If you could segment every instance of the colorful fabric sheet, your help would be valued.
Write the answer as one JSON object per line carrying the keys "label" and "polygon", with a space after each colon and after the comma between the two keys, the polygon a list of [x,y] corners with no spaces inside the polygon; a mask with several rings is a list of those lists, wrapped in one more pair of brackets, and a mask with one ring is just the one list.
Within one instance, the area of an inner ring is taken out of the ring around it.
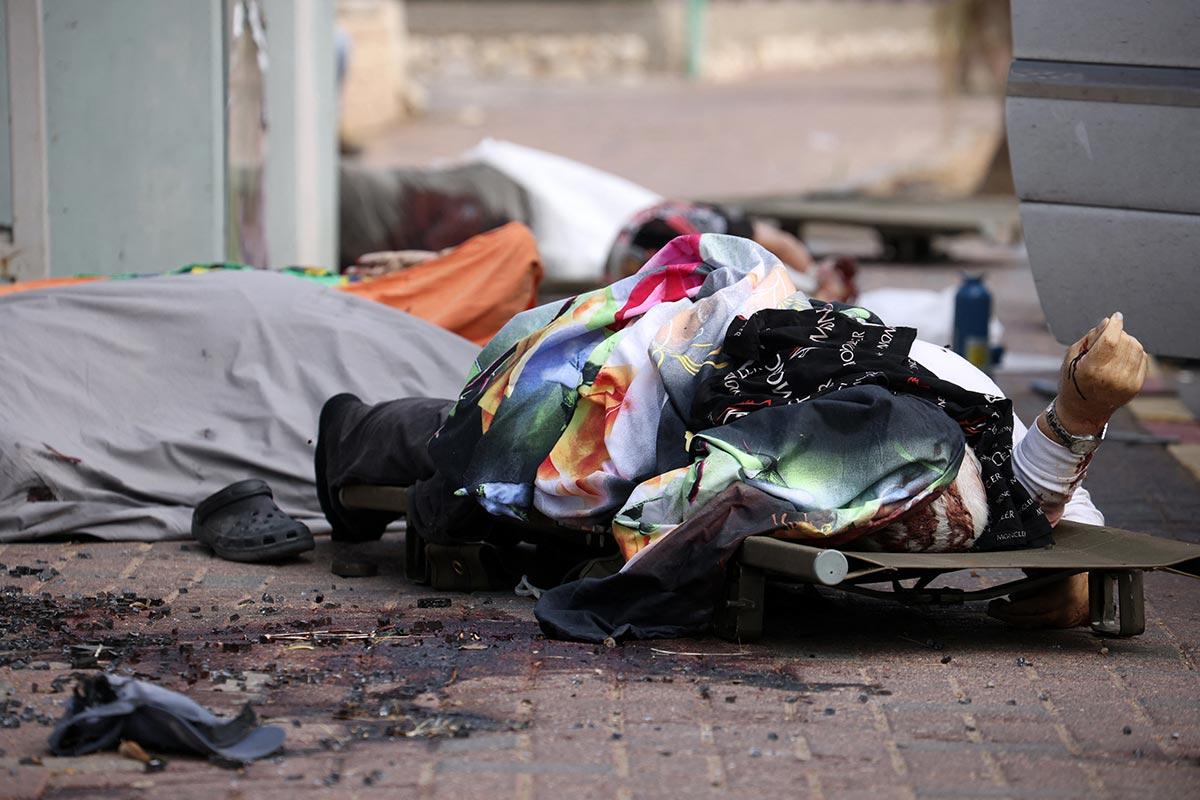
{"label": "colorful fabric sheet", "polygon": [[[636,275],[554,306],[544,306],[519,315],[484,348],[448,421],[429,445],[432,458],[451,484],[495,514],[525,520],[541,515],[584,530],[611,528],[627,560],[657,542],[731,485],[744,482],[779,500],[791,515],[776,526],[784,535],[835,544],[877,528],[937,494],[953,480],[964,452],[964,435],[957,422],[930,399],[904,395],[876,386],[861,386],[802,402],[791,402],[707,420],[691,419],[698,392],[742,365],[725,348],[726,331],[767,308],[811,313],[812,303],[794,288],[776,257],[747,239],[708,233],[676,238]],[[886,327],[864,309],[822,304],[820,312],[837,320],[846,338],[832,352],[835,361],[843,343],[895,341],[896,359],[905,364],[912,333]]]}

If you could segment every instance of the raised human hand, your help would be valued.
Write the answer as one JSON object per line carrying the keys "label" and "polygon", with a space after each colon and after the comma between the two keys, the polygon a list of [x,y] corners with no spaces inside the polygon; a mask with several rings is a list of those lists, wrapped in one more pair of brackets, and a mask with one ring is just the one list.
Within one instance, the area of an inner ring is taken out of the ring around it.
{"label": "raised human hand", "polygon": [[1130,401],[1140,390],[1144,382],[1149,360],[1139,341],[1125,331],[1122,312],[1116,312],[1105,319],[1069,348],[1060,371],[1059,390],[1055,405],[1057,415],[1068,432],[1078,435],[1098,434],[1115,411]]}

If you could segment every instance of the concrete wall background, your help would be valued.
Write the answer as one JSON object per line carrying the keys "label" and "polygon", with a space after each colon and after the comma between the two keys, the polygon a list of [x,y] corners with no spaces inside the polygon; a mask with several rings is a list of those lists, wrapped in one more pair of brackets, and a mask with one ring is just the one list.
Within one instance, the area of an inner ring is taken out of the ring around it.
{"label": "concrete wall background", "polygon": [[704,74],[717,79],[730,79],[758,73],[816,69],[853,64],[927,59],[936,56],[937,44],[934,34],[935,3],[923,1],[867,0],[712,0],[705,42]]}
{"label": "concrete wall background", "polygon": [[659,0],[558,0],[554,2],[529,0],[406,0],[410,30],[414,33],[433,36],[460,33],[490,33],[496,35],[523,33],[534,35],[571,32],[618,33],[633,32],[652,37],[659,28],[659,6],[679,4],[674,0],[664,3]]}
{"label": "concrete wall background", "polygon": [[[561,0],[552,3],[527,0],[406,0],[414,74],[421,76],[604,78],[649,71],[684,72],[688,67],[688,0]],[[932,24],[937,3],[930,0],[710,0],[702,21],[700,76],[724,80],[767,72],[818,68],[854,63],[933,58],[937,51]]]}
{"label": "concrete wall background", "polygon": [[[444,98],[447,88],[545,82],[637,85],[655,76],[685,75],[719,82],[856,64],[934,61],[938,53],[935,19],[942,0],[709,0],[701,17],[699,47],[689,46],[694,19],[689,0],[338,0],[338,21],[353,38],[354,49],[342,101],[342,126],[352,139],[369,139],[380,130]],[[463,107],[463,125],[480,124],[476,107]]]}
{"label": "concrete wall background", "polygon": [[104,0],[44,0],[44,19],[48,192],[51,276],[63,276],[90,271],[107,273],[157,271],[196,261],[221,259],[224,241],[224,156],[222,4],[182,0]]}
{"label": "concrete wall background", "polygon": [[514,72],[519,78],[549,73],[571,61],[593,60],[596,71],[611,71],[612,62],[604,56],[615,49],[621,66],[667,70],[682,70],[685,41],[682,36],[683,4],[677,0],[567,0],[556,2],[537,2],[533,0],[502,0],[493,2],[406,0],[408,24],[416,48],[412,54],[413,72],[427,74],[446,65],[451,69],[464,69],[455,63],[475,58],[485,72]]}
{"label": "concrete wall background", "polygon": [[[0,214],[15,216],[15,275],[24,280],[88,273],[158,272],[190,263],[224,260],[229,236],[226,117],[226,41],[229,34],[224,2],[192,0],[19,0],[17,23],[22,49],[15,52],[11,106],[21,108],[21,128],[11,130],[14,148],[13,175],[0,171]],[[334,0],[258,0],[273,21],[268,30],[265,228],[270,264],[336,265],[336,102],[333,39]],[[9,144],[0,138],[0,159],[7,171]],[[10,205],[4,189],[10,181],[15,192]],[[44,183],[44,193],[24,190]],[[7,115],[0,131],[9,134]]]}
{"label": "concrete wall background", "polygon": [[406,5],[398,0],[342,0],[338,3],[337,23],[350,39],[350,51],[339,109],[341,129],[352,139],[373,132],[408,115],[412,103],[417,102],[410,94],[411,87],[407,78],[409,49],[407,36]]}

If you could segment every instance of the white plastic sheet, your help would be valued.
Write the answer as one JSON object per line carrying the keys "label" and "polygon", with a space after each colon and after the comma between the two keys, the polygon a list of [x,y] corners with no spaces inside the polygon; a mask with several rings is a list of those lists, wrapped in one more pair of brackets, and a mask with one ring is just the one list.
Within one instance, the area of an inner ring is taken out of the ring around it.
{"label": "white plastic sheet", "polygon": [[628,180],[564,157],[505,141],[486,139],[462,156],[462,160],[483,162],[504,173],[526,191],[530,200],[533,229],[548,277],[565,280],[601,280],[609,248],[621,227],[635,212],[661,201],[661,196]]}

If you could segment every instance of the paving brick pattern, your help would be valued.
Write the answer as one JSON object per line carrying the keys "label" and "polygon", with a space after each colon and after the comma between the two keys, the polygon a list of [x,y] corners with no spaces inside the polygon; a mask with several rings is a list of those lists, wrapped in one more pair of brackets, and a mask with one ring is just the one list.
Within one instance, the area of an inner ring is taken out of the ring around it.
{"label": "paving brick pattern", "polygon": [[[612,648],[542,640],[526,600],[501,594],[455,595],[447,608],[417,608],[430,592],[401,578],[402,536],[393,533],[377,546],[382,575],[346,581],[329,575],[327,541],[309,558],[275,568],[230,564],[181,543],[9,545],[0,550],[0,562],[58,571],[4,580],[27,597],[49,592],[68,631],[33,639],[19,660],[0,670],[0,689],[21,726],[0,729],[0,767],[9,775],[4,797],[132,796],[213,797],[358,796],[464,797],[486,791],[499,797],[760,797],[765,791],[800,797],[1128,797],[1147,790],[1161,797],[1192,797],[1200,779],[1200,674],[1194,669],[1200,626],[1197,583],[1179,576],[1153,575],[1147,580],[1148,631],[1137,639],[1100,641],[1084,630],[1022,633],[989,620],[976,603],[959,608],[910,608],[849,595],[772,593],[766,640],[742,645],[711,639],[632,643]],[[289,731],[285,753],[235,772],[177,756],[163,773],[145,774],[138,763],[107,754],[61,760],[45,756],[46,720],[60,716],[73,670],[63,643],[110,644],[99,665],[159,682],[219,711],[232,712],[249,699],[266,720]],[[385,627],[391,635],[373,641],[263,641],[266,633],[314,630],[370,631]],[[126,591],[164,604],[77,613],[73,596]]]}

